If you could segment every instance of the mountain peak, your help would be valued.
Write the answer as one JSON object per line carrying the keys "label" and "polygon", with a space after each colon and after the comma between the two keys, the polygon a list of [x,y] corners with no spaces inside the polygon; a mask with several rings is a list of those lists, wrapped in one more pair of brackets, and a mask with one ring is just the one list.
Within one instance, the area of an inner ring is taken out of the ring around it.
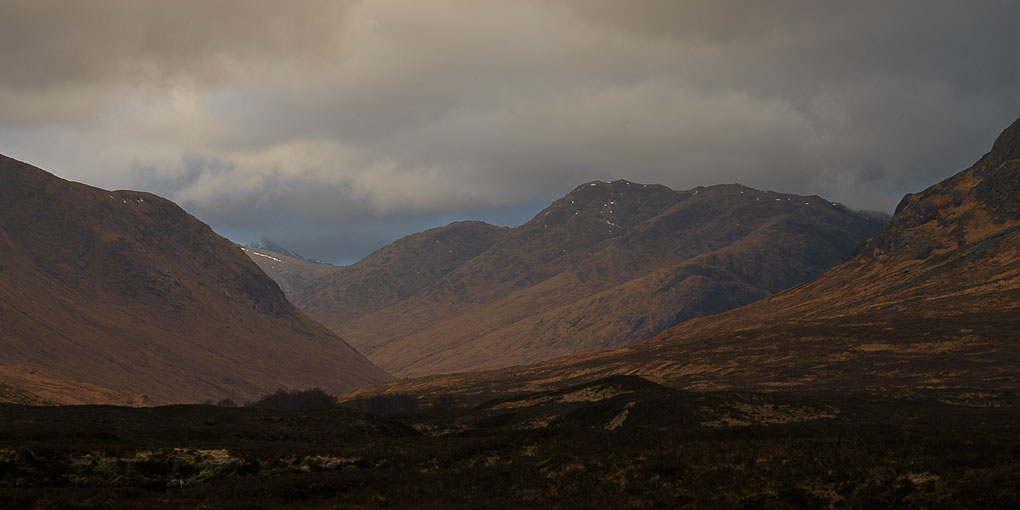
{"label": "mountain peak", "polygon": [[[523,229],[563,236],[568,233],[576,240],[579,232],[586,231],[590,239],[604,239],[619,235],[623,230],[657,215],[680,199],[678,193],[666,186],[655,184],[642,184],[624,180],[608,181],[594,181],[582,184],[551,204],[523,226]],[[566,232],[559,232],[556,228],[566,228]]]}
{"label": "mountain peak", "polygon": [[974,165],[971,171],[979,180],[974,188],[974,193],[995,216],[996,221],[1020,220],[1020,119],[1017,119],[999,135],[992,147],[992,151]]}
{"label": "mountain peak", "polygon": [[862,248],[861,253],[869,257],[878,256],[904,260],[922,261],[932,255],[949,252],[965,246],[973,247],[991,235],[1012,232],[1020,223],[1020,118],[1002,132],[994,143],[991,151],[969,168],[920,192],[906,195],[898,206],[892,220]]}
{"label": "mountain peak", "polygon": [[995,156],[999,159],[1006,161],[1020,159],[1020,117],[1002,132],[993,144],[992,150],[990,154]]}
{"label": "mountain peak", "polygon": [[656,184],[644,184],[620,179],[612,181],[593,181],[582,184],[576,187],[560,200],[567,200],[581,198],[588,198],[601,196],[605,196],[616,193],[635,194],[643,194],[666,191],[673,191],[664,185]]}

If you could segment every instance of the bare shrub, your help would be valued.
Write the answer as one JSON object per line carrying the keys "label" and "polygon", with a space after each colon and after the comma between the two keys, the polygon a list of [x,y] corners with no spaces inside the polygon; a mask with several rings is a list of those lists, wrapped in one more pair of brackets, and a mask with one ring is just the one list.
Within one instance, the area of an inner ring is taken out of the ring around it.
{"label": "bare shrub", "polygon": [[255,401],[246,403],[244,407],[290,411],[303,411],[307,410],[333,408],[337,407],[337,399],[320,388],[315,388],[304,390],[294,390],[288,391],[281,388],[274,393],[264,395]]}

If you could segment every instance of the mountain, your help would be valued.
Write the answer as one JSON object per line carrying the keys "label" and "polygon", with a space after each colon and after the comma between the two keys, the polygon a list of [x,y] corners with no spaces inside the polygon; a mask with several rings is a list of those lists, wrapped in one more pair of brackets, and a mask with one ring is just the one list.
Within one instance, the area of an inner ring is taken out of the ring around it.
{"label": "mountain", "polygon": [[452,393],[465,398],[549,388],[614,374],[635,374],[685,389],[727,389],[835,391],[873,390],[900,393],[918,389],[969,388],[978,393],[985,390],[1020,391],[1015,367],[1020,366],[1020,181],[1020,119],[1000,135],[989,152],[969,168],[921,192],[905,196],[888,225],[862,245],[854,257],[810,281],[769,298],[729,312],[690,320],[648,341],[614,350],[584,353],[536,366],[432,378],[391,385],[389,392],[425,394]]}
{"label": "mountain", "polygon": [[270,277],[279,284],[284,293],[288,294],[311,287],[316,280],[343,269],[326,263],[311,262],[303,258],[296,258],[276,251],[248,246],[239,248],[246,254]]}
{"label": "mountain", "polygon": [[457,223],[404,238],[290,296],[295,304],[347,339],[374,362],[398,376],[418,376],[532,363],[585,350],[620,346],[649,337],[692,317],[724,311],[758,300],[817,275],[850,256],[859,243],[877,230],[887,218],[864,215],[820,198],[760,191],[734,184],[675,191],[664,186],[621,181],[584,183],[518,228],[507,229],[476,222]]}
{"label": "mountain", "polygon": [[297,388],[319,386],[330,391],[344,391],[385,382],[391,378],[331,332],[292,306],[278,287],[241,250],[171,202],[148,193],[104,190],[63,180],[34,167],[0,155],[0,382],[54,402],[174,403],[226,398],[247,400],[280,387]]}
{"label": "mountain", "polygon": [[293,251],[287,249],[278,243],[263,236],[260,240],[248,244],[246,247],[264,251],[272,252],[295,259],[314,264],[326,264],[316,259],[307,258]]}
{"label": "mountain", "polygon": [[468,261],[484,252],[508,233],[509,229],[475,221],[463,221],[404,237],[376,251],[355,264],[345,267],[302,292],[292,296],[297,305],[335,330],[344,329],[346,325],[356,321],[367,329],[373,329],[372,320],[363,317],[376,311],[393,307],[396,314],[400,313],[401,303],[428,292],[437,286],[452,272]]}

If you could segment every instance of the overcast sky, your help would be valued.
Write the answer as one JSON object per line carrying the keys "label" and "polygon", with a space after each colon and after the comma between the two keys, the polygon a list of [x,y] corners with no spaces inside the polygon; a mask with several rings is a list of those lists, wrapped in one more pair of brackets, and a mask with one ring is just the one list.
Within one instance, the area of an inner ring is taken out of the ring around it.
{"label": "overcast sky", "polygon": [[107,188],[147,190],[172,199],[234,241],[245,242],[264,234],[305,255],[337,262],[352,261],[400,235],[468,217],[515,226],[581,182],[619,178],[683,189],[734,181],[761,189],[822,195],[857,208],[891,211],[903,194],[919,190],[968,166],[990,148],[995,136],[1020,114],[1020,1],[885,1],[565,0],[177,1],[107,0],[72,1],[0,0],[0,152],[71,179]]}

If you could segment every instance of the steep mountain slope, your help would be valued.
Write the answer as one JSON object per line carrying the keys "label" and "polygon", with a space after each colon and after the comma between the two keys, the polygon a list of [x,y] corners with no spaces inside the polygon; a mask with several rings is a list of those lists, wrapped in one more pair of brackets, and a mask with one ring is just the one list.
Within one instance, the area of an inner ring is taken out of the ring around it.
{"label": "steep mountain slope", "polygon": [[298,306],[352,342],[365,355],[396,375],[413,376],[532,363],[588,349],[620,346],[650,336],[691,317],[728,310],[762,298],[814,276],[851,255],[855,246],[882,225],[884,218],[872,218],[819,198],[764,192],[738,185],[723,185],[678,192],[662,186],[621,181],[585,183],[545,209],[529,222],[515,229],[500,229],[482,224],[455,224],[400,240],[364,260],[291,296]]}
{"label": "steep mountain slope", "polygon": [[243,246],[239,248],[252,259],[260,268],[265,273],[278,283],[285,294],[289,294],[312,287],[315,281],[343,269],[329,264],[310,262],[302,258],[296,258],[276,251],[248,246]]}
{"label": "steep mountain slope", "polygon": [[729,312],[688,321],[648,341],[615,350],[585,353],[532,367],[424,379],[395,384],[386,391],[416,393],[422,395],[454,393],[471,399],[496,393],[528,391],[615,374],[639,374],[680,387],[698,389],[860,390],[899,391],[916,388],[1020,389],[1015,367],[1020,366],[1020,147],[1020,119],[995,140],[992,150],[972,167],[917,194],[906,196],[889,224],[864,244],[854,257],[817,278],[775,296]]}
{"label": "steep mountain slope", "polygon": [[277,285],[236,247],[171,202],[150,194],[128,191],[108,191],[62,180],[37,168],[0,155],[0,380],[45,399],[61,402],[171,403],[230,397],[243,400],[277,388],[318,386],[339,392],[386,381],[390,377],[332,333],[290,305]]}
{"label": "steep mountain slope", "polygon": [[343,268],[304,291],[293,294],[292,298],[298,306],[336,331],[343,329],[352,321],[359,320],[369,330],[385,327],[384,323],[372,325],[373,319],[363,318],[373,312],[402,302],[409,298],[420,295],[435,287],[454,270],[486,250],[508,233],[509,229],[475,221],[464,221],[406,236],[376,251],[357,263]]}
{"label": "steep mountain slope", "polygon": [[[924,304],[933,301],[954,309],[967,309],[975,312],[996,310],[990,297],[1000,292],[1011,292],[1017,288],[1020,229],[1020,123],[1019,119],[999,136],[990,151],[971,167],[921,192],[904,197],[890,223],[864,245],[853,259],[796,292],[780,296],[756,310],[756,314],[787,320],[889,310],[900,310],[942,315],[944,310]],[[960,297],[955,304],[950,303],[952,297]]]}

